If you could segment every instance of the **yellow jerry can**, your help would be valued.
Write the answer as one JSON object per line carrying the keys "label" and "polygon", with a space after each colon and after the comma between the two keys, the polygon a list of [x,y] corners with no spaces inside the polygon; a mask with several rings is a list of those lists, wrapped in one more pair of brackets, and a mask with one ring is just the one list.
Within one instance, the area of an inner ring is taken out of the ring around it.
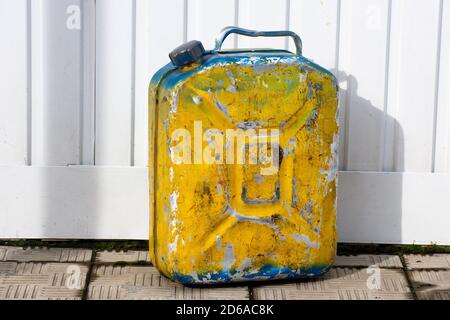
{"label": "yellow jerry can", "polygon": [[[150,122],[149,149],[151,215],[150,236],[150,254],[153,264],[167,277],[185,284],[200,284],[312,277],[324,274],[332,265],[336,250],[336,201],[338,133],[338,86],[335,77],[328,71],[303,57],[301,40],[295,33],[287,31],[259,32],[229,26],[217,37],[215,49],[206,52],[199,41],[192,41],[177,48],[169,55],[172,62],[156,73],[150,84],[149,105]],[[232,33],[249,36],[288,36],[294,38],[297,53],[272,49],[222,50],[222,42]]]}

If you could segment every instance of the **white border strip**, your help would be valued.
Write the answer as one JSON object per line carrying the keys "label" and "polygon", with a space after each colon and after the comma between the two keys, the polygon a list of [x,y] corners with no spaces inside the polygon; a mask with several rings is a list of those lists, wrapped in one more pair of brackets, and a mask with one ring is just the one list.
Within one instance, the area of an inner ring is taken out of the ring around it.
{"label": "white border strip", "polygon": [[[91,167],[0,167],[0,238],[8,239],[21,238],[69,239],[147,239],[148,229],[148,195],[147,168]],[[366,243],[429,244],[450,244],[450,174],[341,172],[339,177],[338,224],[339,241],[344,242]]]}

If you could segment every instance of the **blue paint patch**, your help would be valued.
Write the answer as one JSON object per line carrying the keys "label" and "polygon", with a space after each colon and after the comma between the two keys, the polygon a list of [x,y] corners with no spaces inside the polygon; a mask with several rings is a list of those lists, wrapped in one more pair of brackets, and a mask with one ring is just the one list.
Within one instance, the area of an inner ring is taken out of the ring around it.
{"label": "blue paint patch", "polygon": [[291,280],[313,278],[320,276],[329,271],[332,266],[315,266],[308,269],[300,269],[296,270],[286,267],[276,267],[268,265],[262,267],[256,272],[240,272],[236,270],[224,271],[200,274],[195,278],[190,275],[186,275],[178,273],[174,273],[171,277],[173,280],[186,285],[217,284],[225,284],[235,282],[260,281],[281,280]]}
{"label": "blue paint patch", "polygon": [[159,85],[169,90],[173,88],[179,83],[203,70],[220,65],[221,66],[232,64],[248,65],[261,72],[274,67],[274,64],[296,65],[305,72],[326,73],[337,83],[336,79],[332,73],[302,56],[297,56],[288,51],[280,50],[265,50],[256,52],[235,52],[216,54],[212,54],[204,56],[202,63],[196,67],[188,69],[184,68],[176,68],[170,63],[158,72],[152,81],[153,86]]}

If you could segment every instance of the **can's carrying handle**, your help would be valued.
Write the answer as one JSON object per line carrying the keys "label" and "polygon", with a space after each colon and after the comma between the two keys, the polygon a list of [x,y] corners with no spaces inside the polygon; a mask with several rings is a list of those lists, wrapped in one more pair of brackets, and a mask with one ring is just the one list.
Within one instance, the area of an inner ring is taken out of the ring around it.
{"label": "can's carrying handle", "polygon": [[291,37],[294,41],[296,48],[296,54],[300,56],[302,55],[302,41],[300,37],[295,33],[291,31],[260,31],[250,30],[237,27],[231,26],[223,29],[220,33],[216,39],[214,51],[221,51],[223,43],[227,37],[231,34],[237,34],[252,37]]}

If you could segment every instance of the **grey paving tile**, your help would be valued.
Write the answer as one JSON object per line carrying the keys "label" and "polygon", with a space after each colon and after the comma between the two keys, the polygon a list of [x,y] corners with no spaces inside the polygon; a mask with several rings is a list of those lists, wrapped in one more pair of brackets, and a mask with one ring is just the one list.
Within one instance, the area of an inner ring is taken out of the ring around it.
{"label": "grey paving tile", "polygon": [[450,300],[450,270],[415,270],[413,271],[408,271],[411,282],[418,299],[423,300]]}
{"label": "grey paving tile", "polygon": [[101,251],[96,253],[95,263],[104,263],[125,262],[129,263],[138,262],[150,262],[149,255],[148,251]]}
{"label": "grey paving tile", "polygon": [[0,247],[0,261],[34,262],[91,262],[92,250],[84,249],[56,248],[32,248],[10,247]]}
{"label": "grey paving tile", "polygon": [[116,300],[126,300],[130,299],[151,300],[172,299],[183,300],[198,299],[202,300],[213,299],[249,299],[248,287],[208,288],[189,288],[169,280],[160,274],[157,269],[151,266],[125,266],[97,265],[92,268],[91,279],[88,290],[88,299],[103,300],[109,299]]}
{"label": "grey paving tile", "polygon": [[[330,272],[318,279],[314,280],[307,280],[296,283],[286,284],[277,284],[253,288],[253,295],[255,299],[260,300],[272,299],[279,300],[308,300],[312,299],[325,300],[384,300],[411,299],[413,298],[405,276],[401,270],[377,268],[333,268]],[[376,274],[379,274],[379,280],[377,280]]]}
{"label": "grey paving tile", "polygon": [[6,254],[7,248],[5,247],[0,246],[0,261],[4,261]]}
{"label": "grey paving tile", "polygon": [[399,256],[393,255],[355,255],[351,256],[337,256],[335,260],[334,267],[364,267],[377,266],[381,268],[403,268],[403,266]]}
{"label": "grey paving tile", "polygon": [[86,283],[86,276],[89,268],[83,264],[57,263],[32,263],[10,262],[0,262],[0,299],[37,300],[43,300],[64,299],[77,300],[81,299]]}
{"label": "grey paving tile", "polygon": [[432,255],[406,255],[404,256],[406,264],[408,269],[412,270],[419,269],[446,269],[450,270],[450,254],[436,254]]}

